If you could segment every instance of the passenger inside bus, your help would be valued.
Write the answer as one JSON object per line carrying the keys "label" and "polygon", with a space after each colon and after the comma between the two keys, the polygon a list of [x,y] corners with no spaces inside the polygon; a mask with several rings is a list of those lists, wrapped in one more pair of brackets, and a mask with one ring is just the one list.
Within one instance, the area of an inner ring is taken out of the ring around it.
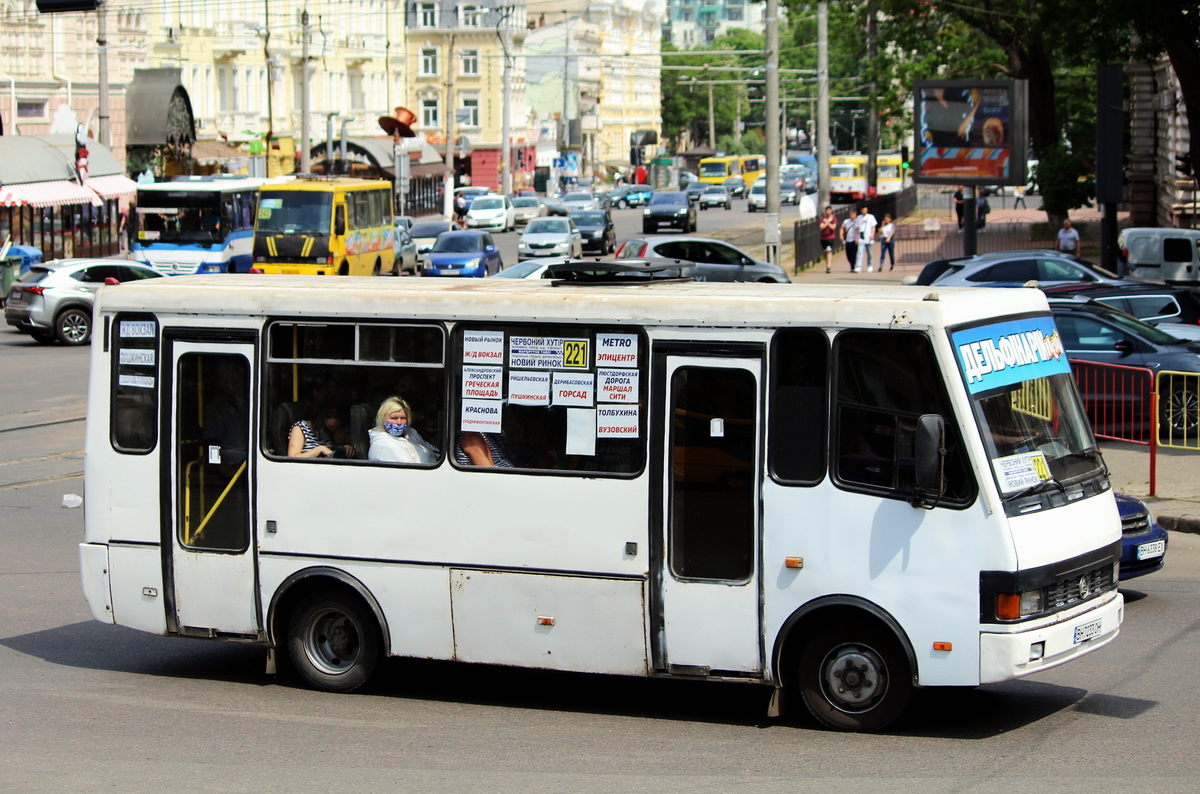
{"label": "passenger inside bus", "polygon": [[401,396],[391,396],[382,402],[377,412],[375,426],[368,431],[370,442],[368,459],[374,461],[400,463],[434,463],[437,459],[437,453],[412,426],[413,415],[410,406]]}
{"label": "passenger inside bus", "polygon": [[310,419],[303,419],[292,425],[289,436],[288,453],[289,457],[322,458],[328,457],[339,458],[350,458],[355,456],[354,446],[349,442],[348,431],[342,425],[340,416],[336,408],[320,407]]}
{"label": "passenger inside bus", "polygon": [[472,432],[461,433],[455,447],[455,459],[459,466],[469,466],[507,468],[514,468],[500,434]]}

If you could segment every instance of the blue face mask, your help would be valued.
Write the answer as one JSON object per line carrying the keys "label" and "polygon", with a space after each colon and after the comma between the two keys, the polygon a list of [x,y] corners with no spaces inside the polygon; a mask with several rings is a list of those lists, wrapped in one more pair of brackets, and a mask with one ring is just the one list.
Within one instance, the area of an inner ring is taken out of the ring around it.
{"label": "blue face mask", "polygon": [[385,423],[384,428],[389,435],[393,437],[401,437],[407,428],[407,424],[401,424]]}

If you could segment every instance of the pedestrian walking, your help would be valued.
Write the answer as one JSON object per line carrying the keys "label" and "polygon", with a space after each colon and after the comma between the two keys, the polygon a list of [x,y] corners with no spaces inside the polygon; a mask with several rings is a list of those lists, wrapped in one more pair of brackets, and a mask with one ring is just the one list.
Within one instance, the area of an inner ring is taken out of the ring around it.
{"label": "pedestrian walking", "polygon": [[842,223],[839,230],[839,236],[844,245],[851,273],[857,273],[857,232],[856,217],[851,213]]}
{"label": "pedestrian walking", "polygon": [[886,258],[890,261],[890,265],[889,270],[894,270],[895,264],[894,242],[895,225],[890,214],[885,212],[879,232],[880,234],[880,253],[879,258],[881,272]]}
{"label": "pedestrian walking", "polygon": [[855,221],[857,228],[857,234],[856,269],[861,272],[865,266],[866,273],[874,270],[872,259],[872,247],[878,222],[874,215],[869,212],[868,206],[864,204],[859,207],[859,214]]}
{"label": "pedestrian walking", "polygon": [[1027,208],[1025,200],[1025,195],[1026,189],[1024,185],[1019,185],[1015,187],[1015,198],[1013,206],[1013,210],[1017,209],[1018,205],[1022,208]]}
{"label": "pedestrian walking", "polygon": [[977,200],[976,219],[977,229],[982,231],[986,228],[987,216],[990,212],[990,206],[985,196],[980,196]]}
{"label": "pedestrian walking", "polygon": [[1055,245],[1055,249],[1060,252],[1065,254],[1074,255],[1078,254],[1080,239],[1078,231],[1073,228],[1070,219],[1064,219],[1062,228],[1058,233]]}
{"label": "pedestrian walking", "polygon": [[827,206],[819,221],[820,237],[820,242],[825,263],[825,272],[830,274],[833,250],[838,241],[838,223],[834,214],[832,206]]}
{"label": "pedestrian walking", "polygon": [[955,186],[955,191],[952,197],[955,211],[957,218],[957,226],[961,232],[963,226],[964,200],[963,186]]}

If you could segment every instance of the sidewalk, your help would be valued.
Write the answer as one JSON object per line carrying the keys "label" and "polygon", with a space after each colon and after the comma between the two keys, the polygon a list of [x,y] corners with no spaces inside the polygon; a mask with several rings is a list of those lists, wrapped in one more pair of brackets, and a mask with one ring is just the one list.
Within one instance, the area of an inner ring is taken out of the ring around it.
{"label": "sidewalk", "polygon": [[[1167,529],[1200,534],[1200,453],[1169,449],[1158,449],[1156,497],[1149,497],[1149,447],[1112,441],[1101,441],[1101,447],[1114,489],[1142,499]],[[832,272],[826,275],[821,266],[795,273],[788,267],[789,274],[795,284],[856,284],[866,286],[901,286],[903,276],[919,274],[922,265],[897,265],[894,270],[879,271],[877,262],[875,272],[851,273],[844,252],[836,252],[833,257]],[[1045,213],[1040,210],[993,211],[990,217],[997,221],[1016,222],[1045,222]],[[1082,221],[1099,220],[1100,211],[1083,209],[1071,212],[1072,217]],[[752,257],[763,258],[764,246],[740,246]],[[740,227],[737,232],[744,234],[752,226],[762,229],[762,220],[757,220]],[[780,250],[785,261],[791,256],[790,246],[784,245]],[[877,244],[872,253],[878,257]]]}

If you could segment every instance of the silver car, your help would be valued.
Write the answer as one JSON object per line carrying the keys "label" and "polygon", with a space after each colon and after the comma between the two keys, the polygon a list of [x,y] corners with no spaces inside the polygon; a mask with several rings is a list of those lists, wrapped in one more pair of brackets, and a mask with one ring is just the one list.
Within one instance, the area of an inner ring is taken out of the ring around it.
{"label": "silver car", "polygon": [[516,226],[523,226],[534,218],[546,216],[547,212],[541,201],[536,197],[518,197],[511,200],[515,211],[514,215]]}
{"label": "silver car", "polygon": [[105,285],[162,277],[166,275],[149,266],[125,260],[107,259],[62,259],[34,265],[11,286],[5,306],[5,319],[9,325],[43,343],[50,343],[57,340],[67,345],[82,345],[89,342],[92,332],[92,309],[96,292]]}
{"label": "silver car", "polygon": [[1115,285],[1143,283],[1133,280],[1123,279],[1093,263],[1054,251],[1042,250],[1025,250],[982,254],[971,257],[937,260],[926,265],[915,281],[916,285],[959,286],[993,286],[998,284],[1019,285],[1035,280],[1039,286],[1085,283]]}
{"label": "silver car", "polygon": [[398,276],[408,273],[415,275],[419,272],[419,260],[416,243],[411,236],[406,225],[398,217],[395,223],[393,240],[394,260],[391,275]]}
{"label": "silver car", "polygon": [[518,241],[518,261],[534,257],[551,256],[582,257],[582,236],[571,218],[546,217],[530,220]]}
{"label": "silver car", "polygon": [[732,281],[786,283],[791,281],[784,269],[780,266],[752,258],[734,246],[719,240],[702,237],[689,237],[646,235],[626,241],[618,250],[615,256],[617,260],[662,258],[692,262],[696,265],[692,275],[696,281]]}

